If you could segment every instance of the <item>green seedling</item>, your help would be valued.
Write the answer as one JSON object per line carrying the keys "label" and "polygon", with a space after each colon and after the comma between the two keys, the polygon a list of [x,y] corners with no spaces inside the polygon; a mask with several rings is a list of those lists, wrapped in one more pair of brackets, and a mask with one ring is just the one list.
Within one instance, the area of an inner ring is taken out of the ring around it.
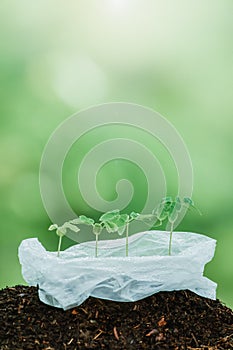
{"label": "green seedling", "polygon": [[65,223],[61,226],[56,225],[58,224],[53,224],[47,229],[50,231],[56,230],[56,234],[57,234],[59,238],[58,245],[57,254],[58,258],[60,256],[61,246],[63,236],[67,233],[67,229],[69,229],[77,233],[78,232],[81,230],[73,224],[72,221],[70,221]]}
{"label": "green seedling", "polygon": [[172,237],[174,229],[174,226],[183,207],[184,207],[188,208],[186,209],[195,208],[198,212],[200,215],[201,213],[194,205],[194,203],[191,198],[187,197],[185,197],[181,200],[178,196],[174,199],[171,197],[166,197],[162,199],[162,200],[158,206],[158,207],[154,212],[157,216],[161,223],[166,220],[168,220],[170,224],[170,231],[169,240],[168,255],[171,255],[172,249]]}
{"label": "green seedling", "polygon": [[50,231],[55,230],[56,230],[56,232],[59,237],[57,256],[60,256],[61,245],[62,241],[62,237],[67,233],[67,229],[69,229],[74,232],[77,233],[81,230],[80,229],[77,225],[84,224],[82,225],[92,226],[93,233],[94,233],[96,238],[95,251],[95,255],[97,258],[98,254],[98,239],[101,232],[103,228],[103,225],[99,223],[95,223],[95,222],[92,218],[88,218],[88,217],[84,215],[80,215],[80,216],[70,221],[65,223],[61,226],[60,227],[56,224],[51,225],[49,228]]}
{"label": "green seedling", "polygon": [[103,228],[103,227],[100,223],[96,223],[92,218],[88,218],[88,217],[84,215],[80,215],[79,217],[71,221],[71,223],[76,225],[83,224],[88,226],[92,226],[92,230],[95,236],[95,257],[99,256],[98,255],[98,244],[99,236]]}
{"label": "green seedling", "polygon": [[145,215],[134,212],[132,212],[128,215],[129,214],[121,214],[119,210],[114,210],[104,214],[100,217],[100,221],[109,233],[113,232],[117,232],[121,237],[126,231],[126,248],[125,253],[126,257],[128,257],[129,249],[128,250],[129,243],[128,245],[129,235],[129,224],[134,220],[143,221],[144,223],[151,224],[152,219],[153,221],[157,217],[153,214],[145,214]]}
{"label": "green seedling", "polygon": [[129,224],[133,219],[134,221],[134,217],[127,214],[121,214],[119,210],[114,210],[104,214],[100,217],[100,221],[109,233],[113,233],[116,232],[121,236],[123,235],[126,230],[126,256],[128,256],[128,246],[129,228]]}

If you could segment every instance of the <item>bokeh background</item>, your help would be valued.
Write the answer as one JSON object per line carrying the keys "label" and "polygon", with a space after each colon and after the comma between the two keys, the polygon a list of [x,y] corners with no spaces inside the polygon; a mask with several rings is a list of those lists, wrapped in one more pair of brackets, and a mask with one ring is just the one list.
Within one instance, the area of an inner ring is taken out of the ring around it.
{"label": "bokeh background", "polygon": [[[200,216],[193,212],[186,216],[178,229],[200,232],[218,240],[215,257],[205,270],[206,275],[218,283],[218,298],[233,308],[233,188],[232,184],[233,166],[233,2],[229,0],[155,0],[84,0],[58,1],[2,0],[0,6],[0,196],[0,287],[23,283],[16,251],[22,239],[36,236],[49,249],[56,249],[57,239],[54,234],[47,231],[50,221],[43,207],[39,189],[39,168],[41,155],[48,138],[58,125],[73,113],[96,104],[114,101],[132,102],[153,108],[168,119],[179,132],[188,147],[194,168],[194,186],[193,199],[204,215]],[[135,188],[135,197],[132,207],[140,208],[143,195],[136,195],[144,175],[139,172],[135,178],[134,165],[120,162],[112,168],[110,164],[98,175],[104,197],[110,200],[115,196],[114,181],[123,176],[132,180]],[[73,156],[67,160],[64,186],[71,202],[78,214],[98,215],[78,200],[75,179],[72,168],[78,166],[74,156],[83,151],[90,140],[87,138],[73,150]],[[170,180],[169,191],[175,191],[177,178],[164,160],[165,172]],[[64,247],[73,243],[65,238]],[[129,133],[133,137],[133,130],[124,130]]]}

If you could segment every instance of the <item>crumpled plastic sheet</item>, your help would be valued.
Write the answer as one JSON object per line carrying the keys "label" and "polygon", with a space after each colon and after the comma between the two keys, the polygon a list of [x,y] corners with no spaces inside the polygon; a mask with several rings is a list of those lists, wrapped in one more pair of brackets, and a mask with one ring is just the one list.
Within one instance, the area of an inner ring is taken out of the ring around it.
{"label": "crumpled plastic sheet", "polygon": [[83,303],[89,296],[123,302],[131,302],[139,300],[161,291],[183,290],[187,289],[203,297],[215,299],[217,284],[203,276],[204,265],[211,260],[214,254],[216,244],[216,240],[200,234],[187,232],[174,232],[172,240],[172,255],[168,257],[169,232],[161,231],[147,231],[132,235],[129,239],[129,256],[125,258],[125,238],[111,240],[99,241],[97,258],[94,257],[95,251],[95,241],[75,245],[60,253],[60,257],[56,257],[58,253],[46,251],[37,238],[30,238],[22,241],[19,247],[19,259],[22,266],[22,273],[25,280],[31,286],[39,286],[39,297],[41,301],[49,305],[67,310]]}

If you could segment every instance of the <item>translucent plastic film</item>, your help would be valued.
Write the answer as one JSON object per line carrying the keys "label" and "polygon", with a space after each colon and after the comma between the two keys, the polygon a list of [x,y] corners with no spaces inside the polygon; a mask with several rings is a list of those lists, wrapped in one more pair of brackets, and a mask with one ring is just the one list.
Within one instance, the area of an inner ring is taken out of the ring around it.
{"label": "translucent plastic film", "polygon": [[79,305],[85,301],[89,296],[123,302],[133,302],[144,298],[160,291],[167,291],[188,289],[201,296],[216,299],[216,283],[203,276],[204,265],[211,260],[214,254],[216,241],[206,236],[200,234],[187,232],[174,232],[172,242],[172,255],[168,256],[169,233],[162,231],[148,231],[135,234],[129,238],[129,256],[125,258],[125,238],[114,240],[99,241],[98,248],[98,258],[95,257],[95,242],[85,242],[71,247],[60,253],[60,257],[54,252],[48,252],[36,238],[27,239],[21,242],[19,249],[19,259],[22,266],[22,273],[25,280],[29,285],[39,286],[39,297],[42,302],[66,310]]}

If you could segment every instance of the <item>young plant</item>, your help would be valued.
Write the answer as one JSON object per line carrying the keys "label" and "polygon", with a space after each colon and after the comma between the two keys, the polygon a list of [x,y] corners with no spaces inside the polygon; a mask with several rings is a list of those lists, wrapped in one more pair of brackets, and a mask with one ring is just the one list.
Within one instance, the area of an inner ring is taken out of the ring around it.
{"label": "young plant", "polygon": [[70,221],[65,223],[61,226],[56,225],[58,224],[53,224],[47,229],[50,231],[56,230],[56,234],[58,235],[59,239],[58,243],[57,256],[59,257],[60,255],[62,239],[65,234],[66,234],[67,230],[68,229],[69,229],[77,233],[78,232],[81,230],[73,224],[72,221]]}
{"label": "young plant", "polygon": [[128,257],[129,249],[128,250],[129,243],[128,245],[129,235],[129,224],[134,220],[138,220],[147,223],[156,217],[153,214],[143,215],[135,212],[131,212],[128,216],[128,214],[121,214],[119,210],[114,210],[104,214],[100,217],[100,221],[109,233],[117,232],[121,237],[126,231],[126,243],[125,247],[126,247],[125,253],[126,257]]}
{"label": "young plant", "polygon": [[129,228],[129,223],[135,219],[139,214],[132,212],[130,215],[126,214],[121,214],[119,210],[115,210],[106,213],[101,216],[100,219],[101,222],[108,232],[117,232],[121,237],[126,231],[126,249],[125,254],[127,258],[128,256],[128,248]]}
{"label": "young plant", "polygon": [[99,236],[103,228],[101,224],[100,223],[96,223],[92,218],[88,218],[88,217],[84,215],[80,215],[79,217],[71,221],[71,223],[77,225],[82,224],[90,226],[92,226],[92,230],[95,236],[95,257],[99,256],[98,255],[98,242]]}
{"label": "young plant", "polygon": [[128,240],[129,228],[130,216],[127,214],[121,214],[119,210],[117,209],[103,214],[99,219],[104,228],[110,233],[114,233],[117,232],[121,237],[125,231],[126,229],[126,256],[128,256]]}
{"label": "young plant", "polygon": [[187,197],[185,197],[181,200],[178,196],[174,199],[171,197],[165,197],[161,202],[158,207],[155,211],[155,213],[158,217],[158,219],[162,222],[166,220],[168,220],[170,224],[170,231],[169,240],[168,255],[171,255],[172,249],[172,237],[175,223],[178,218],[178,216],[184,206],[185,207],[189,209],[191,208],[195,208],[201,215],[200,210],[195,207],[193,202],[191,198]]}

